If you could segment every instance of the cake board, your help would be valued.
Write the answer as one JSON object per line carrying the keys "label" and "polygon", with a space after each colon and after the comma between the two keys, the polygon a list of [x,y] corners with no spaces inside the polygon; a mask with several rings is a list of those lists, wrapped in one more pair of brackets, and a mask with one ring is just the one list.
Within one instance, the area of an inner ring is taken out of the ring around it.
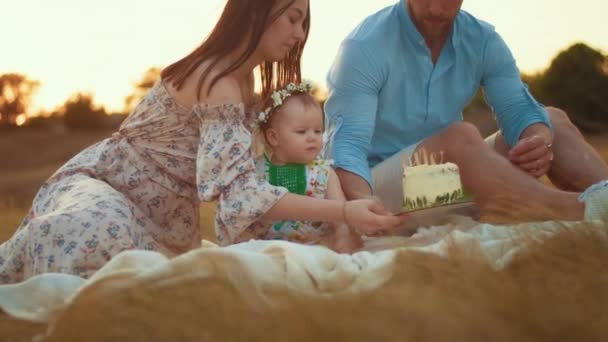
{"label": "cake board", "polygon": [[419,228],[445,224],[449,216],[458,215],[470,217],[477,221],[480,218],[479,209],[473,201],[469,200],[465,200],[463,201],[426,208],[406,211],[402,211],[396,215],[404,215],[408,216],[407,220],[399,228],[396,235],[412,235]]}

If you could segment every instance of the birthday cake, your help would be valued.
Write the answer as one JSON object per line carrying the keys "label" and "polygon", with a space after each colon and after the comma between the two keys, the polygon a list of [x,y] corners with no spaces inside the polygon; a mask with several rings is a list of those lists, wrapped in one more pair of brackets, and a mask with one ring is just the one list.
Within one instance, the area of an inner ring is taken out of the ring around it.
{"label": "birthday cake", "polygon": [[403,210],[410,211],[455,203],[463,200],[464,194],[460,178],[458,165],[448,162],[446,163],[424,163],[411,166],[404,165],[403,169],[403,187],[404,199]]}

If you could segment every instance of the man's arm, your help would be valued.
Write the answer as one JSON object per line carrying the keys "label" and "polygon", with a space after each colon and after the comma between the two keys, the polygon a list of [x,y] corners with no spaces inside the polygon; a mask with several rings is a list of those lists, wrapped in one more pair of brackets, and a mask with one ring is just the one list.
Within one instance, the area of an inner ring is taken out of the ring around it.
{"label": "man's arm", "polygon": [[546,111],[532,96],[523,82],[513,56],[503,40],[496,32],[492,32],[485,46],[483,66],[484,70],[482,82],[488,102],[494,108],[501,131],[509,147],[509,158],[511,162],[524,171],[535,177],[540,177],[550,170],[553,155],[551,148],[552,140],[552,127]]}
{"label": "man's arm", "polygon": [[[369,184],[365,179],[358,175],[345,170],[338,167],[335,171],[343,188],[344,194],[348,200],[352,200],[372,197],[372,190]],[[346,183],[348,186],[344,186]]]}
{"label": "man's arm", "polygon": [[328,74],[327,80],[329,93],[328,99],[325,105],[326,119],[326,127],[328,128],[327,157],[334,160],[335,167],[345,194],[348,200],[372,196],[371,173],[367,159],[371,146],[371,142],[374,131],[379,91],[385,81],[385,76],[382,68],[378,66],[372,55],[366,49],[365,42],[347,40],[341,46],[337,57]]}
{"label": "man's arm", "polygon": [[552,133],[551,129],[547,125],[543,123],[535,123],[525,128],[520,137],[520,142],[526,139],[530,139],[533,137],[537,137],[542,144],[550,146],[553,140]]}
{"label": "man's arm", "polygon": [[[535,124],[541,124],[547,128],[552,135],[552,127],[546,111],[532,96],[522,81],[521,76],[511,52],[502,38],[496,32],[492,32],[486,43],[484,51],[482,85],[486,98],[495,111],[499,126],[509,147],[514,147],[520,139],[529,137],[530,132],[523,133],[529,127]],[[530,131],[537,131],[536,127]]]}

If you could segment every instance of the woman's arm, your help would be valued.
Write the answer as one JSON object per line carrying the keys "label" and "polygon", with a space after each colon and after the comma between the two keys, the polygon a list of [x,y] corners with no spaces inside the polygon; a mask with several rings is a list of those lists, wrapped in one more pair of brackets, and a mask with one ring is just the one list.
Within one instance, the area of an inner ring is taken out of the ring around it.
{"label": "woman's arm", "polygon": [[260,219],[273,221],[280,220],[303,220],[329,222],[343,222],[355,228],[359,233],[369,235],[377,233],[381,231],[389,231],[403,223],[405,218],[393,215],[385,210],[380,202],[376,200],[367,199],[348,201],[321,199],[289,193],[285,193]]}
{"label": "woman's arm", "polygon": [[309,220],[313,221],[334,222],[340,222],[344,221],[345,205],[345,201],[335,200],[328,200],[299,195],[291,193],[286,193],[283,197],[262,216],[261,220],[267,221],[288,220],[297,220],[304,221]]}

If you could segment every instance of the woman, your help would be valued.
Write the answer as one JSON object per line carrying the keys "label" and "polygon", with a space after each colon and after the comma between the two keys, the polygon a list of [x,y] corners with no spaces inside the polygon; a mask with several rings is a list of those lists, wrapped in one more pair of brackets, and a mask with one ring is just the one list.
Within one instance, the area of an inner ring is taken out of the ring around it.
{"label": "woman", "polygon": [[311,25],[308,0],[268,0],[250,1],[228,0],[220,19],[206,41],[193,52],[164,70],[160,81],[154,86],[112,137],[86,149],[69,161],[44,183],[34,200],[33,206],[13,237],[0,246],[0,283],[17,282],[42,272],[63,272],[88,277],[119,252],[129,249],[150,249],[172,256],[200,246],[199,201],[217,201],[216,230],[220,245],[225,245],[264,235],[249,226],[256,221],[286,219],[298,220],[343,221],[366,233],[399,225],[402,219],[388,215],[378,202],[370,200],[348,202],[308,198],[287,193],[286,189],[271,186],[258,180],[250,153],[251,137],[249,130],[255,116],[246,110],[255,102],[253,69],[259,65],[261,73],[262,96],[267,96],[272,88],[300,80],[300,57]]}

